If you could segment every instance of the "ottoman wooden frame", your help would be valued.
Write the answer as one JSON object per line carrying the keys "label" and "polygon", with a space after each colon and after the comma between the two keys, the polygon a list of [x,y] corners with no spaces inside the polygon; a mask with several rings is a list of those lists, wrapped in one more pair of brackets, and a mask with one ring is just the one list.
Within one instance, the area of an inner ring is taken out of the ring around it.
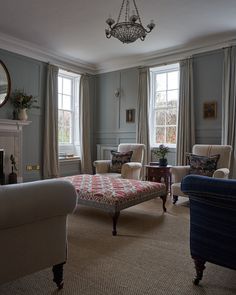
{"label": "ottoman wooden frame", "polygon": [[162,199],[164,212],[166,212],[166,208],[165,206],[167,195],[165,184],[161,183],[118,178],[110,177],[106,177],[99,175],[90,175],[82,174],[73,176],[65,177],[68,180],[75,186],[78,196],[77,203],[107,211],[112,216],[113,226],[112,235],[117,235],[116,225],[121,211],[122,210],[143,202],[159,197]]}

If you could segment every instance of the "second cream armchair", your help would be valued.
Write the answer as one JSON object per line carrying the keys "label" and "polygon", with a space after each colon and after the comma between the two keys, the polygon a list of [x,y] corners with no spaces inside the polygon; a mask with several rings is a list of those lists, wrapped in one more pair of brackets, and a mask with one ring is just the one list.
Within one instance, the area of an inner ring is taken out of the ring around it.
{"label": "second cream armchair", "polygon": [[118,177],[128,179],[140,179],[140,176],[144,157],[145,149],[145,145],[143,144],[119,144],[117,151],[123,153],[131,151],[133,152],[130,162],[126,163],[122,165],[121,173],[112,173],[110,170],[111,164],[111,160],[97,160],[93,163],[96,170],[96,174],[101,174],[105,176],[116,177]]}
{"label": "second cream armchair", "polygon": [[[230,170],[229,171],[230,165],[232,147],[229,145],[206,145],[198,144],[193,146],[193,148],[192,153],[199,156],[204,156],[209,157],[218,154],[220,155],[219,160],[217,164],[217,170],[215,170],[212,176],[212,177],[217,178],[228,178]],[[181,191],[181,182],[184,177],[185,176],[189,174],[190,170],[190,166],[174,166],[171,168],[172,178],[172,183],[171,189],[173,197],[173,201],[174,205],[178,200],[178,196],[182,196],[189,197]]]}

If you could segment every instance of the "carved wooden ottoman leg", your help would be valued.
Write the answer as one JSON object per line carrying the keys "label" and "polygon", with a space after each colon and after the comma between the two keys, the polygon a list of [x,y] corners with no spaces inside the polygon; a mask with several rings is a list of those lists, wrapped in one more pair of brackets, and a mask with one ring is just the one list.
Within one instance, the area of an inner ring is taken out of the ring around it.
{"label": "carved wooden ottoman leg", "polygon": [[160,198],[162,199],[163,205],[163,211],[166,212],[167,210],[165,206],[167,197],[167,195],[162,196]]}
{"label": "carved wooden ottoman leg", "polygon": [[53,280],[56,284],[59,290],[62,289],[64,284],[63,279],[63,266],[65,263],[66,262],[59,264],[53,266],[52,270],[53,272]]}
{"label": "carved wooden ottoman leg", "polygon": [[116,212],[112,215],[113,223],[113,228],[112,235],[115,236],[117,235],[116,226],[118,218],[119,218],[120,212],[118,212],[120,211]]}
{"label": "carved wooden ottoman leg", "polygon": [[194,279],[193,278],[193,283],[196,285],[198,285],[203,276],[203,272],[205,268],[205,263],[206,261],[199,259],[195,257],[193,258],[194,262],[196,271],[196,275]]}

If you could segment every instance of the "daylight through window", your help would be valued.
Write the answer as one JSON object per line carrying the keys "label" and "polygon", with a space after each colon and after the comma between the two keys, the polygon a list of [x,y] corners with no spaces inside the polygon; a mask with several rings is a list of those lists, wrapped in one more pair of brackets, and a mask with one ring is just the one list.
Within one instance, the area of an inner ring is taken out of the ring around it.
{"label": "daylight through window", "polygon": [[165,144],[171,147],[175,147],[176,143],[177,133],[178,103],[179,93],[179,64],[174,64],[165,66],[153,68],[150,70],[151,78],[151,113],[150,117],[151,141],[152,146],[156,146],[160,144]]}
{"label": "daylight through window", "polygon": [[61,157],[70,156],[79,156],[80,152],[79,137],[79,85],[80,75],[79,75],[61,70],[60,69],[58,77],[58,133],[59,149],[59,153]]}

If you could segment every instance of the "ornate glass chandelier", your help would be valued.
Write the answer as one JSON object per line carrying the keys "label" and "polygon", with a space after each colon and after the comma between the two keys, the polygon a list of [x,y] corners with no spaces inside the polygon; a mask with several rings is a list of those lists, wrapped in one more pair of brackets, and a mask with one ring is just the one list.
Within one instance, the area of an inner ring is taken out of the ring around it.
{"label": "ornate glass chandelier", "polygon": [[[114,19],[110,18],[107,19],[106,22],[109,26],[109,28],[105,29],[106,37],[109,38],[112,36],[120,40],[121,42],[126,43],[131,43],[135,41],[139,38],[143,41],[145,40],[146,35],[152,31],[155,26],[155,25],[152,20],[147,26],[148,29],[145,29],[142,24],[137,7],[135,0],[132,0],[134,8],[134,9],[131,15],[130,12],[130,1],[128,0],[123,0],[121,8],[118,17],[116,24]],[[124,20],[125,21],[120,21],[120,20],[123,14]]]}

